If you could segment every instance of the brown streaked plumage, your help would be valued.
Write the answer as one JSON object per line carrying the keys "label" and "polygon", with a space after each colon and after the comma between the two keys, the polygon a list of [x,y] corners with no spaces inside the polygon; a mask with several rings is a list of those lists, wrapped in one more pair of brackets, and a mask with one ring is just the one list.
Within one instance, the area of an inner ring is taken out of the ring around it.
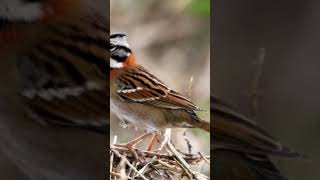
{"label": "brown streaked plumage", "polygon": [[[105,88],[106,84],[103,76],[106,76],[107,68],[105,44],[107,40],[106,29],[102,24],[106,24],[106,18],[83,15],[76,19],[54,19],[51,21],[39,22],[25,26],[26,28],[35,29],[34,31],[40,35],[34,40],[29,40],[28,45],[19,49],[21,56],[18,60],[19,84],[19,92],[23,100],[26,104],[27,113],[43,123],[69,127],[76,127],[94,130],[102,133],[106,133],[106,127],[107,123],[105,109],[106,109],[105,100],[107,96],[105,92]],[[95,18],[94,22],[91,18]]]}
{"label": "brown streaked plumage", "polygon": [[[104,0],[30,0],[2,0],[0,18],[0,112],[0,150],[24,177],[19,179],[48,180],[67,180],[74,179],[83,180],[106,179],[105,163],[103,159],[105,152],[106,135],[108,132],[108,112],[106,102],[107,97],[106,88],[108,84],[105,80],[108,68],[107,58],[110,53],[105,49],[109,34],[108,3]],[[41,13],[36,16],[28,17],[35,9],[29,9],[31,5],[39,5],[37,10],[46,13]],[[2,162],[0,172],[5,171],[6,165]]]}

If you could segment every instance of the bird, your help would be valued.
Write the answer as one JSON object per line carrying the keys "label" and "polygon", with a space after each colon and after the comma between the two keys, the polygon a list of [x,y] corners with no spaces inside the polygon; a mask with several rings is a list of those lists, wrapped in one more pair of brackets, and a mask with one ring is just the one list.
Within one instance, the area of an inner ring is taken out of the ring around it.
{"label": "bird", "polygon": [[273,156],[289,158],[306,158],[306,156],[291,150],[283,145],[266,131],[249,118],[241,114],[237,111],[228,103],[213,94],[210,99],[211,101],[211,114],[213,117],[213,121],[211,143],[211,153],[213,154],[212,173],[214,179],[233,180],[231,179],[250,180],[285,180],[287,179],[270,159]]}
{"label": "bird", "polygon": [[1,0],[0,5],[0,54],[1,60],[0,85],[0,149],[17,168],[29,179],[61,179],[72,179],[87,180],[95,178],[104,178],[106,166],[104,160],[106,147],[105,143],[109,128],[108,93],[108,84],[105,79],[108,75],[108,63],[106,59],[109,55],[106,46],[109,36],[108,1],[102,0],[87,1],[83,0]]}
{"label": "bird", "polygon": [[210,125],[209,121],[203,120],[197,116],[196,111],[200,111],[200,108],[179,93],[173,90],[166,85],[158,78],[137,62],[137,59],[130,46],[127,40],[127,34],[120,32],[110,34],[110,110],[123,122],[120,124],[125,124],[145,130],[145,133],[124,145],[130,149],[143,139],[153,133],[151,140],[146,150],[150,150],[158,136],[158,132],[163,132],[164,129],[180,127],[185,128],[199,128],[209,132],[210,130]]}

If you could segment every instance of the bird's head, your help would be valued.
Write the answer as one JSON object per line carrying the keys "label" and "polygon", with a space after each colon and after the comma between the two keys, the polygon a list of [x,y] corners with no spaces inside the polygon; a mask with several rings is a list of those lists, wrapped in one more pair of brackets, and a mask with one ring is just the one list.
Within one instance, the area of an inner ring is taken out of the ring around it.
{"label": "bird's head", "polygon": [[136,62],[131,50],[130,46],[127,41],[127,35],[124,33],[112,33],[110,36],[110,69],[120,69],[129,66],[134,65]]}

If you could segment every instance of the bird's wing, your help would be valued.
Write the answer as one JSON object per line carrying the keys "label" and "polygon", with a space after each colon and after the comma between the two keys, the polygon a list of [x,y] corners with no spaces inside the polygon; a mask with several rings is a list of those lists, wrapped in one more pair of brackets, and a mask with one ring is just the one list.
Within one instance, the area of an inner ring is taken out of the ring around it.
{"label": "bird's wing", "polygon": [[81,18],[71,22],[53,22],[43,25],[41,35],[38,40],[29,47],[22,49],[21,54],[18,59],[18,65],[19,93],[23,101],[26,105],[27,112],[33,117],[41,122],[60,126],[75,127],[83,128],[101,132],[107,132],[106,128],[108,123],[107,119],[108,115],[107,105],[108,99],[108,89],[105,79],[107,75],[108,67],[108,63],[106,60],[108,53],[106,49],[107,39],[107,26],[101,25],[106,23],[93,21],[89,18]]}
{"label": "bird's wing", "polygon": [[261,155],[269,154],[276,155],[293,157],[301,155],[292,151],[285,147],[274,138],[268,134],[265,130],[261,128],[248,118],[238,113],[232,109],[228,107],[226,103],[225,103],[213,96],[211,98],[211,113],[213,113],[213,131],[214,141],[213,148],[223,148],[247,153],[256,154],[263,154]]}
{"label": "bird's wing", "polygon": [[117,92],[122,100],[126,101],[131,102],[141,103],[151,105],[158,107],[172,109],[182,109],[190,111],[201,110],[189,100],[178,93],[174,91],[169,88],[161,81],[141,66],[136,67],[138,68],[133,68],[129,69],[119,77],[119,80]]}
{"label": "bird's wing", "polygon": [[220,149],[213,152],[215,158],[212,167],[215,180],[216,179],[239,179],[272,180],[287,180],[287,178],[281,174],[279,170],[270,159],[270,158],[264,155],[249,155],[229,150]]}

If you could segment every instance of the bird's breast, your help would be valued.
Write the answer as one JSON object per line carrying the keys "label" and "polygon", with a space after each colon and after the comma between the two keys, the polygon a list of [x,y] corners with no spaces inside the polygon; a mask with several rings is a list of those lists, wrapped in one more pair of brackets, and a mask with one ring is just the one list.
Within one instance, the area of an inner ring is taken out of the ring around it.
{"label": "bird's breast", "polygon": [[122,100],[111,97],[110,103],[111,109],[112,112],[120,119],[127,122],[132,125],[138,128],[139,129],[147,130],[149,132],[155,132],[167,127],[168,125],[167,121],[165,119],[163,112],[151,106],[147,106],[143,104],[138,103],[124,102]]}

